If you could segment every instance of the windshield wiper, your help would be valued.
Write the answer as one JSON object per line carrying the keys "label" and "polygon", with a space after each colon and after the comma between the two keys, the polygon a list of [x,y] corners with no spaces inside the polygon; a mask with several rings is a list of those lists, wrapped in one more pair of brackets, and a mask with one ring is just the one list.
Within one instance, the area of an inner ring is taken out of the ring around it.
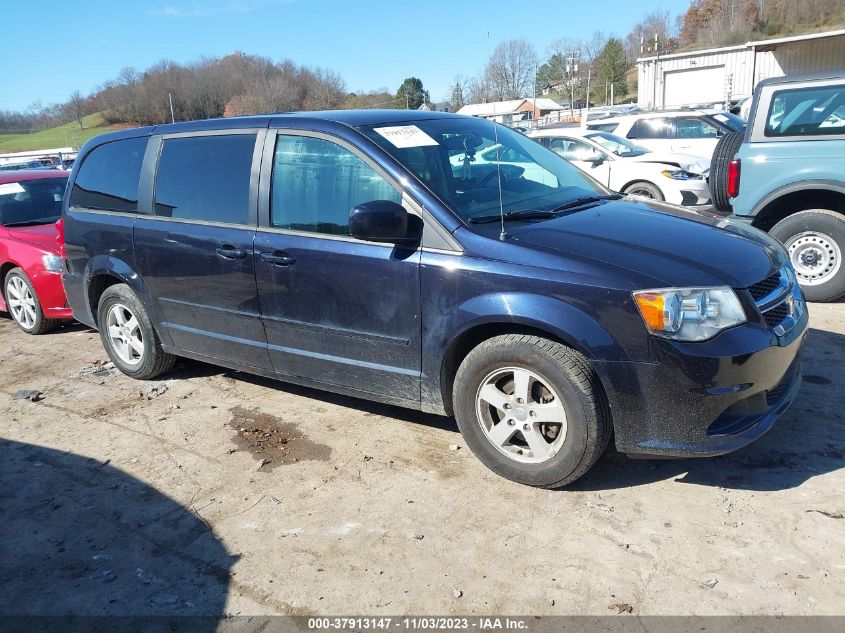
{"label": "windshield wiper", "polygon": [[605,195],[592,195],[582,196],[553,208],[545,210],[535,209],[527,209],[508,212],[502,215],[487,215],[469,218],[468,223],[477,224],[506,221],[514,221],[532,219],[546,219],[554,217],[565,211],[571,210],[588,204],[605,200],[616,200],[624,197],[620,194],[609,194]]}
{"label": "windshield wiper", "polygon": [[579,197],[558,206],[550,210],[553,214],[583,206],[588,204],[605,200],[617,200],[623,197],[621,194],[615,193],[614,194],[600,195],[588,195]]}
{"label": "windshield wiper", "polygon": [[513,211],[502,214],[478,216],[469,218],[468,222],[474,224],[479,224],[506,221],[504,222],[528,219],[544,219],[553,217],[557,214],[552,210],[537,210],[527,209],[525,210]]}

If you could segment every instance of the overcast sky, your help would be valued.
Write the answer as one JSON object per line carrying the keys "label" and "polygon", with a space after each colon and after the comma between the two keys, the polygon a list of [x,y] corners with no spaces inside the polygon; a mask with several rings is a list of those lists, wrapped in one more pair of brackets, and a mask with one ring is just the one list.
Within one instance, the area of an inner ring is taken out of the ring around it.
{"label": "overcast sky", "polygon": [[420,0],[413,2],[381,0],[152,0],[142,1],[70,0],[59,2],[4,2],[2,9],[4,28],[0,44],[0,109],[22,109],[38,99],[45,104],[63,101],[77,88],[85,95],[129,65],[140,71],[163,58],[185,63],[203,56],[222,56],[237,50],[278,60],[287,57],[298,63],[331,68],[341,73],[349,90],[362,91],[385,87],[394,92],[405,76],[419,76],[435,101],[445,98],[454,74],[474,75],[482,69],[488,53],[488,31],[493,48],[498,41],[522,36],[532,42],[542,56],[551,40],[561,37],[588,37],[595,29],[623,37],[642,16],[657,9],[680,15],[689,5],[689,0],[615,0],[589,1],[553,0],[516,3],[512,0]]}

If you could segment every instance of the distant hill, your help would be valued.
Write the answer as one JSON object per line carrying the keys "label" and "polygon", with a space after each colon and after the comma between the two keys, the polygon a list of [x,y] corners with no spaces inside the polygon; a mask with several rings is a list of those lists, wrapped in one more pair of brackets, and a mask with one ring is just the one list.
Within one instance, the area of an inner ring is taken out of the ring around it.
{"label": "distant hill", "polygon": [[81,130],[78,123],[74,122],[36,132],[20,134],[0,134],[0,153],[35,150],[69,146],[80,147],[84,142],[93,137],[106,132],[132,127],[124,124],[114,125],[106,125],[101,113],[96,113],[82,118],[83,127]]}

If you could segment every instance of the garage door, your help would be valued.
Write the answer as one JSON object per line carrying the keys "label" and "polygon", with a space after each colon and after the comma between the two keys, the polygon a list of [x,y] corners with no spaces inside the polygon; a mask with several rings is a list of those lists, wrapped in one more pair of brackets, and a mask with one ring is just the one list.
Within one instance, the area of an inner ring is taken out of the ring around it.
{"label": "garage door", "polygon": [[709,67],[667,72],[664,75],[664,106],[677,106],[724,99],[725,85],[725,70],[724,66]]}

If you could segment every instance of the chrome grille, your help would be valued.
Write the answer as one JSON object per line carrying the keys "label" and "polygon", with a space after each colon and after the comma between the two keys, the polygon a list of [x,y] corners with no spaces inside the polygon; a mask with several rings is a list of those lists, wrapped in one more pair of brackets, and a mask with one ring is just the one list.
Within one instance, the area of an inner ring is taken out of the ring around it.
{"label": "chrome grille", "polygon": [[748,291],[754,300],[767,327],[780,337],[797,323],[799,315],[795,309],[793,293],[794,289],[794,276],[786,267],[776,273],[748,287]]}

